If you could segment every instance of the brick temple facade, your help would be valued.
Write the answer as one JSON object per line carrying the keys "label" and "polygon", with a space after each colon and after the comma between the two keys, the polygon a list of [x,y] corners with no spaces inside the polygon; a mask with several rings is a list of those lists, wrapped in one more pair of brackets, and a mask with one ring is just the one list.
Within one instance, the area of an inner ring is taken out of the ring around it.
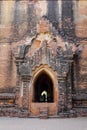
{"label": "brick temple facade", "polygon": [[[10,2],[2,1],[0,3],[0,15],[1,19],[0,24],[0,62],[1,60],[0,69],[0,116],[31,117],[49,118],[60,117],[68,117],[87,116],[87,54],[87,29],[86,25],[87,21],[87,17],[86,10],[87,2],[83,1],[72,1],[60,0],[52,1],[48,0],[40,1],[28,1],[21,0],[23,1],[8,1]],[[7,17],[3,18],[3,16],[4,15]],[[4,8],[6,9],[4,12]]]}

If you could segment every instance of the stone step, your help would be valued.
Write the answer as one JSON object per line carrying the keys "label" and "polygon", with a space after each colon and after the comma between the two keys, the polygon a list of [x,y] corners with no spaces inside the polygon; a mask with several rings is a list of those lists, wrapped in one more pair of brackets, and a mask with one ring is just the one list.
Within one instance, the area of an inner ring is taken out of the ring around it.
{"label": "stone step", "polygon": [[48,117],[48,109],[46,108],[41,108],[40,111],[40,119],[47,119]]}

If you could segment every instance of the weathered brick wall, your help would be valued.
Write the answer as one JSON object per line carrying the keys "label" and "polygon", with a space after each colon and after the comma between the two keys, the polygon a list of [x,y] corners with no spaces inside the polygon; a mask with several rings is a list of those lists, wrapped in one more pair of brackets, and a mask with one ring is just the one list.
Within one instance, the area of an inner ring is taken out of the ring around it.
{"label": "weathered brick wall", "polygon": [[[65,43],[64,44],[65,41],[70,43],[71,44],[73,43],[77,45],[80,44],[84,47],[79,48],[79,57],[76,57],[76,61],[74,63],[74,76],[72,80],[74,81],[72,87],[74,87],[75,88],[71,89],[71,85],[68,80],[67,89],[65,90],[64,82],[61,81],[59,84],[60,93],[58,105],[59,112],[61,112],[61,108],[63,113],[64,112],[71,110],[69,114],[67,115],[61,115],[61,113],[58,113],[60,117],[72,116],[73,112],[72,110],[75,110],[77,115],[87,115],[87,2],[84,0],[30,0],[23,0],[19,1],[15,0],[2,0],[4,1],[0,1],[0,88],[8,88],[6,89],[0,89],[0,100],[4,98],[4,100],[8,99],[7,105],[9,108],[5,107],[3,110],[3,104],[0,108],[0,115],[21,116],[28,116],[29,113],[30,115],[30,100],[32,96],[32,93],[27,90],[29,90],[28,85],[30,84],[24,81],[24,88],[21,88],[25,91],[20,95],[20,88],[21,84],[20,85],[21,79],[17,80],[17,76],[15,60],[13,54],[14,48],[21,45],[30,43],[28,39],[28,43],[26,39],[35,36],[37,27],[38,29],[38,33],[45,32],[41,30],[48,30],[47,26],[44,23],[38,28],[38,23],[39,23],[42,16],[44,16],[44,18],[48,19],[48,25],[53,26],[58,30],[59,35],[61,35],[64,42],[60,40],[60,43],[63,42],[62,47],[63,47]],[[10,108],[9,103],[10,97],[12,93],[14,95],[13,100],[16,98],[15,103],[12,103],[13,107],[13,109],[8,109]],[[33,44],[32,49],[33,53],[40,45],[40,44],[38,40],[35,42],[32,41]],[[10,88],[9,90],[9,87],[13,87],[15,86],[17,85],[16,89]],[[57,107],[53,106],[53,112]],[[53,43],[50,43],[50,47],[51,45]],[[29,96],[30,94],[30,98],[29,100]],[[85,109],[82,108],[85,107]],[[56,92],[55,95],[56,97]]]}
{"label": "weathered brick wall", "polygon": [[[80,69],[77,71],[79,71],[77,81],[80,81],[78,84],[77,85],[78,88],[85,88],[87,87],[85,82],[86,80],[87,69],[86,68],[87,64],[86,61],[87,55],[86,51],[87,45],[87,26],[86,28],[87,20],[87,2],[82,0],[76,1],[73,2],[72,0],[70,1],[63,0],[52,2],[54,1],[49,1],[49,2],[42,0],[44,1],[39,0],[41,1],[35,0],[33,3],[32,1],[30,2],[24,0],[20,1],[0,1],[0,87],[15,86],[16,84],[16,68],[13,58],[12,60],[11,48],[13,48],[13,47],[24,43],[20,41],[27,36],[34,36],[34,35],[36,31],[36,27],[37,23],[43,15],[46,15],[56,28],[58,24],[58,29],[60,34],[64,39],[68,40],[77,44],[80,43],[85,46],[84,47],[83,52],[80,59],[79,60],[80,65],[79,66]],[[52,4],[54,4],[54,8],[51,9]],[[55,15],[55,22],[54,19],[54,15],[53,15],[54,13]],[[52,10],[53,12],[53,14],[51,12]],[[83,70],[84,69],[84,72],[82,72]],[[80,74],[80,78],[79,75],[79,73]],[[82,79],[80,80],[79,79],[79,78]],[[84,80],[84,81],[82,80],[83,78]],[[83,66],[84,63],[84,67]]]}
{"label": "weathered brick wall", "polygon": [[12,58],[11,45],[7,43],[3,44],[1,44],[0,47],[0,87],[8,87],[15,86],[16,76],[15,77],[16,71],[15,67],[14,69],[14,64],[12,60]]}
{"label": "weathered brick wall", "polygon": [[87,25],[86,27],[87,23],[87,2],[84,0],[82,0],[78,2],[78,6],[76,14],[76,19],[75,17],[76,21],[76,34],[78,37],[82,37],[83,39],[83,37],[87,38]]}

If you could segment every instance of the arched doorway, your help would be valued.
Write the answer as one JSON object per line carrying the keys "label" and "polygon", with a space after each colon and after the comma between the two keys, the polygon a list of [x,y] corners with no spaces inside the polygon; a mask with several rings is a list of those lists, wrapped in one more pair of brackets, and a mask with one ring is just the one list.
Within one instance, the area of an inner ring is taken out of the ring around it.
{"label": "arched doorway", "polygon": [[32,78],[31,82],[30,86],[31,84],[29,91],[30,89],[29,93],[30,91],[29,98],[29,110],[31,115],[35,116],[39,116],[43,111],[44,114],[44,110],[47,114],[48,115],[53,115],[57,114],[58,110],[58,86],[57,73],[54,71],[47,65],[42,65],[36,68],[32,72],[33,77]]}
{"label": "arched doorway", "polygon": [[38,102],[41,103],[44,102],[42,103],[49,102],[53,102],[53,84],[52,80],[49,75],[45,72],[43,72],[39,74],[36,79],[34,83],[34,102]]}

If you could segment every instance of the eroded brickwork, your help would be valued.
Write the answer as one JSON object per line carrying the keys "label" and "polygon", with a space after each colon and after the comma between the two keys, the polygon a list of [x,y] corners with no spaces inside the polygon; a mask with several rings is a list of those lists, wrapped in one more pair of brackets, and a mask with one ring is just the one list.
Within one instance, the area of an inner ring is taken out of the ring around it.
{"label": "eroded brickwork", "polygon": [[[47,109],[47,106],[43,106],[45,110],[41,109],[39,112],[38,111],[39,103],[37,105],[35,114],[34,111],[35,104],[31,104],[32,90],[28,87],[32,85],[32,80],[33,75],[32,70],[40,66],[40,64],[46,64],[51,67],[59,74],[66,71],[67,72],[70,68],[69,73],[66,77],[65,76],[57,76],[57,80],[59,92],[56,89],[55,96],[57,92],[59,94],[58,98],[59,99],[55,98],[55,102],[59,102],[57,104],[53,104],[56,112],[56,116],[64,117],[79,116],[79,115],[83,116],[87,115],[87,61],[87,26],[86,28],[87,20],[87,1],[78,0],[80,1],[74,0],[69,1],[65,0],[58,0],[54,1],[50,0],[46,1],[37,0],[31,1],[26,0],[18,1],[6,1],[2,0],[4,1],[0,1],[0,115],[3,116],[17,116],[22,117],[34,115],[38,116],[37,112],[38,113],[42,115],[42,113],[49,116],[53,113],[53,109],[51,109],[51,104]],[[73,52],[73,56],[68,63],[68,65],[62,66],[67,60],[64,56],[68,55],[68,58],[70,58],[70,52]],[[70,50],[67,52],[68,48]]]}

